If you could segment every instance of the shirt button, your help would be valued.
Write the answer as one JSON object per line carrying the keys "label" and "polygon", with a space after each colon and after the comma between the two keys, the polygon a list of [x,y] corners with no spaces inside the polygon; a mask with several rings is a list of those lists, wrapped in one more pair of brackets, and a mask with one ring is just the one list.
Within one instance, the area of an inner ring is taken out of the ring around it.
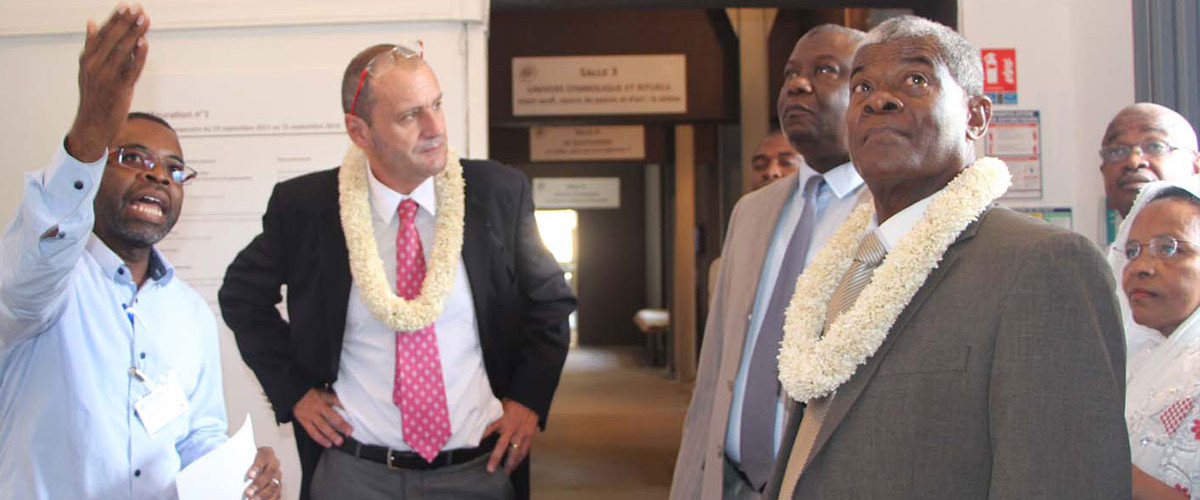
{"label": "shirt button", "polygon": [[84,189],[84,184],[81,180],[76,180],[73,185],[75,189],[80,190]]}
{"label": "shirt button", "polygon": [[141,360],[146,358],[146,354],[145,352],[141,352],[139,356]]}
{"label": "shirt button", "polygon": [[125,272],[124,268],[119,268],[118,270],[118,274],[123,275],[125,274]]}
{"label": "shirt button", "polygon": [[134,471],[135,478],[136,477],[140,477],[141,473],[140,469],[138,469]]}

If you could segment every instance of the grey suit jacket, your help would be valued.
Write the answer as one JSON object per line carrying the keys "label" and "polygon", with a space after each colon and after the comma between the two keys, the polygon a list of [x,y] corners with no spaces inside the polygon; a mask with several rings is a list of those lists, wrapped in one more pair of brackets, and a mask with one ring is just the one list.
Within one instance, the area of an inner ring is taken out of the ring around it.
{"label": "grey suit jacket", "polygon": [[[764,259],[778,219],[796,182],[793,174],[743,197],[733,211],[723,247],[719,274],[706,322],[698,374],[683,430],[682,441],[675,468],[670,498],[674,500],[699,498],[719,500],[722,492],[723,453],[734,382],[740,361]],[[861,186],[857,196],[865,195],[868,191]]]}
{"label": "grey suit jacket", "polygon": [[[835,394],[793,499],[1122,499],[1131,499],[1130,458],[1123,415],[1124,387],[1124,343],[1111,272],[1096,246],[1080,236],[1001,207],[992,207],[962,233],[897,320],[881,347]],[[777,498],[788,454],[799,424],[798,414],[789,419],[779,462],[763,498]]]}

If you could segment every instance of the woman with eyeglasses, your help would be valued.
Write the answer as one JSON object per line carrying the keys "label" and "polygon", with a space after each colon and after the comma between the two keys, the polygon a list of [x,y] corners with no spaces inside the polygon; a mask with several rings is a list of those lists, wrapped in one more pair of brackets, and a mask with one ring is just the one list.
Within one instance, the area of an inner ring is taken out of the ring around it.
{"label": "woman with eyeglasses", "polygon": [[1125,262],[1120,284],[1129,301],[1133,321],[1155,330],[1159,334],[1128,354],[1127,372],[1126,415],[1131,447],[1134,499],[1200,499],[1200,369],[1200,243],[1200,182],[1193,178],[1185,182],[1158,182],[1147,185],[1139,195],[1118,238],[1117,248],[1124,248]]}

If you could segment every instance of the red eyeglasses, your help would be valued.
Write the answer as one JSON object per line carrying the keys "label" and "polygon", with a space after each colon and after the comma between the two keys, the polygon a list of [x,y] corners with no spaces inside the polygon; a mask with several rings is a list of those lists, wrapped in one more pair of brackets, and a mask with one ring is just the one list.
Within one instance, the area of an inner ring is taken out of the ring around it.
{"label": "red eyeglasses", "polygon": [[351,115],[358,116],[356,112],[356,105],[368,74],[374,78],[381,76],[394,67],[399,61],[417,58],[423,60],[423,41],[418,39],[412,42],[396,44],[388,51],[378,54],[369,61],[361,73],[349,111]]}

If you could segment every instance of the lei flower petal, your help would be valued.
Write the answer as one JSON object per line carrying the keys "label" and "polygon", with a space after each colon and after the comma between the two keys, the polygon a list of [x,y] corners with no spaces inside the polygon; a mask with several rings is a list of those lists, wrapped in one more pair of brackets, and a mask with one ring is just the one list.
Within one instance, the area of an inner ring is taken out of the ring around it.
{"label": "lei flower petal", "polygon": [[339,189],[339,211],[348,251],[351,274],[369,311],[391,329],[401,332],[418,330],[434,322],[441,313],[444,301],[453,283],[463,239],[465,208],[465,183],[457,154],[450,149],[447,154],[447,166],[435,178],[436,213],[434,242],[421,293],[409,301],[394,293],[386,277],[373,234],[368,189],[368,162],[364,152],[352,143],[346,154],[338,173]]}
{"label": "lei flower petal", "polygon": [[861,203],[819,252],[798,279],[793,296],[785,312],[784,337],[778,357],[780,382],[791,398],[806,401],[831,394],[877,351],[896,320],[960,233],[1011,186],[1011,177],[1005,164],[996,158],[982,158],[962,172],[932,198],[923,218],[891,250],[852,306],[842,312],[827,330],[824,323],[828,304],[836,287],[850,266],[859,243],[867,230],[875,208],[871,200]]}

